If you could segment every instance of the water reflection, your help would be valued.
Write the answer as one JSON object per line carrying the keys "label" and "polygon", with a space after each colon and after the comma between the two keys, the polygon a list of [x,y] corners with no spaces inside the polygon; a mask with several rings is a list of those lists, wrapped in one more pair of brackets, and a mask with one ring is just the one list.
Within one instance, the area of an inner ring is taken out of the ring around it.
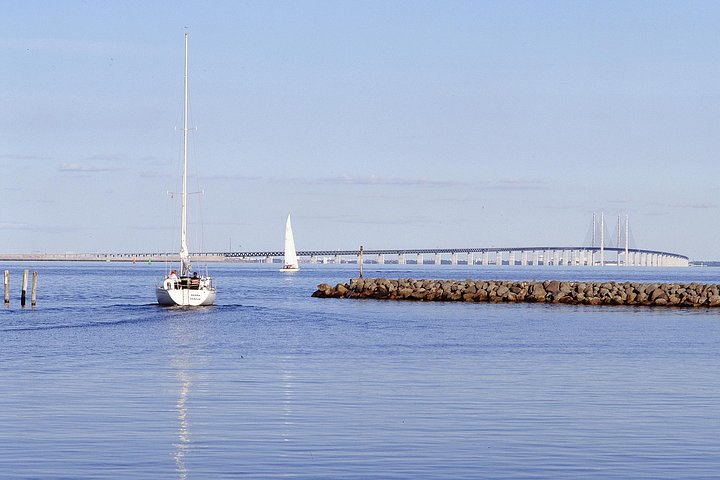
{"label": "water reflection", "polygon": [[170,331],[170,340],[174,352],[171,358],[171,365],[174,370],[180,387],[175,405],[177,422],[177,440],[173,443],[176,471],[180,480],[188,480],[188,469],[186,461],[191,449],[191,426],[189,406],[193,376],[193,369],[198,361],[198,349],[203,348],[200,339],[202,335],[201,322],[195,322],[197,315],[194,311],[181,310],[172,312],[176,315]]}
{"label": "water reflection", "polygon": [[177,377],[181,383],[181,387],[178,400],[176,404],[179,425],[178,430],[178,441],[174,444],[175,450],[174,457],[178,474],[180,480],[187,480],[187,468],[185,465],[184,460],[190,448],[190,438],[187,401],[189,395],[191,383],[187,368],[186,362],[183,360],[175,362],[178,369]]}
{"label": "water reflection", "polygon": [[289,442],[292,436],[292,432],[294,415],[294,398],[295,386],[293,373],[289,370],[288,366],[290,363],[287,358],[282,363],[282,374],[281,372],[283,395],[282,406],[283,426],[283,430],[281,434],[284,442]]}

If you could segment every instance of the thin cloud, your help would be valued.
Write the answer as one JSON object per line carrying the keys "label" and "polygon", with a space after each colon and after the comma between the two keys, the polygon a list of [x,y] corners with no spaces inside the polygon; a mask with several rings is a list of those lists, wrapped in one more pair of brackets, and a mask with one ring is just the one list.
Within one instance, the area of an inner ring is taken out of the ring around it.
{"label": "thin cloud", "polygon": [[298,179],[296,180],[307,184],[320,185],[347,185],[370,186],[416,186],[443,187],[467,185],[469,183],[458,181],[435,180],[423,178],[412,178],[382,177],[373,175],[368,177],[360,177],[346,176],[304,179]]}
{"label": "thin cloud", "polygon": [[96,173],[117,171],[121,169],[116,168],[88,166],[73,162],[62,164],[59,168],[60,172],[79,173]]}
{"label": "thin cloud", "polygon": [[4,222],[0,223],[0,230],[9,230],[16,231],[31,230],[32,228],[30,225],[22,223],[15,223]]}
{"label": "thin cloud", "polygon": [[38,155],[18,154],[0,154],[0,160],[9,160],[32,161],[42,161],[49,160],[50,157]]}
{"label": "thin cloud", "polygon": [[481,188],[492,190],[548,190],[550,187],[547,182],[538,180],[498,180],[500,181],[492,182],[482,183]]}
{"label": "thin cloud", "polygon": [[394,225],[392,226],[400,225],[437,224],[438,220],[434,218],[420,217],[411,217],[403,216],[396,218],[385,219],[368,217],[362,217],[355,215],[306,215],[301,218],[308,219],[321,220],[335,223],[371,225]]}
{"label": "thin cloud", "polygon": [[718,207],[717,205],[713,204],[709,204],[701,203],[703,204],[680,203],[674,203],[676,204],[668,203],[650,203],[649,205],[653,207],[669,208],[680,209],[694,209],[699,210],[714,209]]}
{"label": "thin cloud", "polygon": [[203,176],[202,179],[205,180],[210,180],[215,181],[219,180],[242,181],[255,181],[262,180],[264,177],[256,176],[235,174],[233,175],[221,175]]}
{"label": "thin cloud", "polygon": [[0,223],[0,230],[11,231],[30,231],[42,233],[67,233],[84,230],[79,228],[65,226],[43,225],[37,225],[22,223],[7,223]]}
{"label": "thin cloud", "polygon": [[88,156],[84,160],[91,161],[115,162],[123,161],[123,157],[118,154],[96,154]]}
{"label": "thin cloud", "polygon": [[98,153],[84,157],[78,161],[63,163],[58,169],[63,172],[80,173],[88,173],[111,172],[126,170],[129,164],[139,164],[148,167],[152,167],[166,165],[170,163],[165,159],[153,156],[131,157],[120,154],[104,153]]}

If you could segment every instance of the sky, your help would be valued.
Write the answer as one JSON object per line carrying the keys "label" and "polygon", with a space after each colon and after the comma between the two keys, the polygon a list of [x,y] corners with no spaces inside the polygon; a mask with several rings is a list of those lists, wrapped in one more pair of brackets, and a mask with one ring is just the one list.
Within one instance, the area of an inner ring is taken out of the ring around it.
{"label": "sky", "polygon": [[191,194],[189,236],[191,252],[282,250],[285,217],[291,213],[298,250],[543,246],[576,246],[588,241],[593,212],[605,212],[608,235],[614,237],[618,215],[629,218],[633,247],[681,253],[695,260],[719,260],[720,89],[720,3],[708,1],[208,1],[0,1],[0,252],[170,252],[179,250],[179,202],[175,195],[181,186],[183,35],[190,33],[190,180]]}

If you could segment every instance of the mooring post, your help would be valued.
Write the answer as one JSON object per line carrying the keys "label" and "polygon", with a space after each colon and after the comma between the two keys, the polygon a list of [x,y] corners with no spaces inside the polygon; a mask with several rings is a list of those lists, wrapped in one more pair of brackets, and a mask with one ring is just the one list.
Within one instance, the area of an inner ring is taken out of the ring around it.
{"label": "mooring post", "polygon": [[360,269],[359,276],[361,278],[363,278],[363,247],[361,244],[359,252],[358,261]]}
{"label": "mooring post", "polygon": [[31,306],[36,306],[37,281],[38,275],[37,271],[33,271],[32,278],[31,299]]}
{"label": "mooring post", "polygon": [[9,304],[9,292],[10,274],[9,270],[5,270],[4,273],[4,302],[5,304]]}
{"label": "mooring post", "polygon": [[22,286],[21,297],[21,306],[25,307],[26,301],[26,295],[28,283],[28,276],[29,272],[28,269],[24,269],[23,274]]}

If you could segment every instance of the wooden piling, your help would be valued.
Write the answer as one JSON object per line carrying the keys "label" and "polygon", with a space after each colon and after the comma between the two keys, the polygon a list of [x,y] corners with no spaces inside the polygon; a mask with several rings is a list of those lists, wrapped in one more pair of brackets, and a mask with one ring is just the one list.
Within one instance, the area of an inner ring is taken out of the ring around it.
{"label": "wooden piling", "polygon": [[31,306],[36,306],[37,281],[38,275],[37,271],[33,271],[32,278],[31,299]]}
{"label": "wooden piling", "polygon": [[10,278],[10,274],[9,270],[5,270],[4,273],[4,302],[5,304],[9,304],[9,290]]}
{"label": "wooden piling", "polygon": [[22,286],[21,297],[21,306],[25,307],[26,301],[26,297],[28,282],[28,276],[29,272],[28,269],[24,269],[23,274]]}

